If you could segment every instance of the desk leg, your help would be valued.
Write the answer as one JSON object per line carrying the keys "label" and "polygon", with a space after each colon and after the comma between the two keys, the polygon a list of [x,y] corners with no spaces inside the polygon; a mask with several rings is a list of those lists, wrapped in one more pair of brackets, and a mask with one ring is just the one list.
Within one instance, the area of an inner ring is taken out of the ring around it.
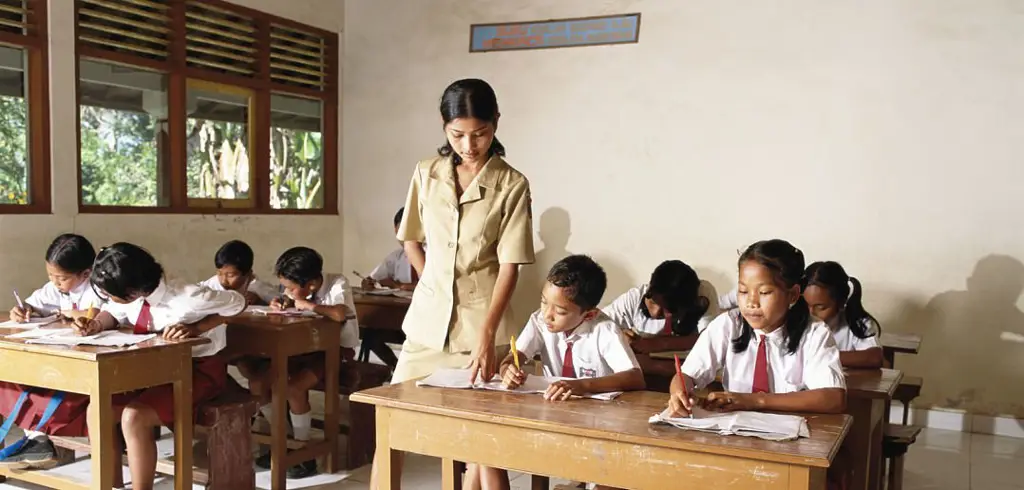
{"label": "desk leg", "polygon": [[463,473],[465,470],[465,464],[450,458],[442,458],[442,490],[462,490],[463,486]]}
{"label": "desk leg", "polygon": [[540,475],[531,475],[531,490],[550,490],[550,481],[549,477]]}
{"label": "desk leg", "polygon": [[401,462],[399,458],[399,452],[390,448],[390,421],[391,409],[380,406],[376,406],[376,442],[375,463],[377,467],[377,480],[378,488],[373,490],[399,490],[401,486]]}
{"label": "desk leg", "polygon": [[[878,440],[877,450],[875,444],[876,418],[877,414],[873,413],[876,400],[861,398],[848,398],[848,406],[847,413],[853,417],[853,422],[849,433],[844,442],[849,454],[852,471],[850,490],[865,490],[874,489],[872,474],[873,459],[881,457],[881,444]],[[884,400],[877,400],[878,404],[884,404]]]}
{"label": "desk leg", "polygon": [[[325,459],[327,473],[334,473],[340,470],[340,450],[338,442],[339,426],[339,383],[340,359],[340,336],[332,336],[338,342],[330,342],[326,349],[325,372],[325,403],[324,432],[325,438],[329,445],[330,450]],[[353,431],[350,429],[350,438]]]}
{"label": "desk leg", "polygon": [[193,426],[192,403],[192,364],[191,353],[189,349],[182,358],[181,375],[173,384],[174,414],[175,490],[191,490],[193,485]]}
{"label": "desk leg", "polygon": [[886,400],[876,399],[872,400],[871,413],[871,436],[869,441],[871,450],[870,457],[869,487],[873,490],[881,490],[884,470],[884,461],[883,454],[884,434],[887,423],[888,412]]}
{"label": "desk leg", "polygon": [[272,399],[273,419],[271,423],[271,490],[286,490],[286,467],[284,463],[287,453],[287,431],[286,418],[288,414],[287,399],[288,387],[287,356],[275,354],[271,361],[272,383]]}
{"label": "desk leg", "polygon": [[[88,425],[90,429],[90,446],[91,474],[93,475],[91,488],[95,489],[106,490],[113,488],[113,462],[115,457],[121,457],[114,454],[114,429],[113,410],[111,393],[104,387],[101,379],[97,376],[92,387],[90,395],[90,403],[87,409]],[[97,431],[94,435],[92,431]]]}
{"label": "desk leg", "polygon": [[790,466],[789,473],[789,481],[788,490],[825,490],[827,486],[827,473],[825,469],[821,468]]}

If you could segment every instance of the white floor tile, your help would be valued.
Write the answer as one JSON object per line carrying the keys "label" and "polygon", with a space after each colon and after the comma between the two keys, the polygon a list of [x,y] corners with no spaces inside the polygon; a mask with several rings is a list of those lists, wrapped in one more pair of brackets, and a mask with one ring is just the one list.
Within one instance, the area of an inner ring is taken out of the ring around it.
{"label": "white floor tile", "polygon": [[997,436],[981,434],[971,434],[971,454],[972,460],[977,457],[991,455],[1020,460],[1018,463],[1024,467],[1024,439],[1009,437]]}

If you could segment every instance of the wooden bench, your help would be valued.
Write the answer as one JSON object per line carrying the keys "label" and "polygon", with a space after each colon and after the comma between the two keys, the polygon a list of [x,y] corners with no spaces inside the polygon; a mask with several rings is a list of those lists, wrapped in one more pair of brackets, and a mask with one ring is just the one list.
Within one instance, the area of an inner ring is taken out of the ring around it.
{"label": "wooden bench", "polygon": [[902,424],[907,426],[911,402],[920,395],[923,383],[923,378],[911,376],[904,376],[893,395],[893,399],[901,402],[903,406]]}
{"label": "wooden bench", "polygon": [[[341,420],[338,431],[347,436],[344,468],[350,470],[358,468],[372,462],[375,449],[375,413],[374,406],[360,403],[350,403],[349,420]],[[348,396],[358,391],[384,385],[390,378],[392,369],[387,366],[356,361],[342,362],[339,377],[339,395]],[[313,420],[313,427],[324,430],[324,422],[320,420]],[[314,390],[323,391],[322,381]]]}
{"label": "wooden bench", "polygon": [[904,458],[909,446],[913,444],[921,430],[920,427],[901,425],[889,425],[886,430],[883,443],[883,455],[888,461],[888,490],[901,490],[904,467]]}
{"label": "wooden bench", "polygon": [[[229,376],[227,386],[220,396],[198,407],[195,414],[197,431],[207,434],[206,459],[206,468],[196,468],[193,474],[193,482],[204,484],[211,490],[231,490],[243,488],[255,488],[255,478],[252,453],[251,419],[260,407],[259,401],[236,383]],[[51,437],[56,447],[65,449],[57,451],[62,463],[73,459],[73,451],[89,452],[90,446],[87,438]],[[174,475],[173,460],[160,459],[157,463],[157,473]]]}

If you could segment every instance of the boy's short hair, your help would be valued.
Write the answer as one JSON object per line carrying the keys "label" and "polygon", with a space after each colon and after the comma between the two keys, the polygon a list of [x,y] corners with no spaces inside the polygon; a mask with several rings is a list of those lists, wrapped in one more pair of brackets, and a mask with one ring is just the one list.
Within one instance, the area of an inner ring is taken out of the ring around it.
{"label": "boy's short hair", "polygon": [[585,311],[596,308],[604,294],[607,284],[606,274],[602,267],[587,255],[570,255],[557,262],[550,270],[547,276],[547,282],[564,289],[566,294],[571,301]]}
{"label": "boy's short hair", "polygon": [[101,249],[96,259],[90,279],[93,286],[115,297],[127,300],[136,295],[150,295],[159,285],[164,272],[162,267],[151,254],[144,249],[134,244],[120,242]]}
{"label": "boy's short hair", "polygon": [[239,240],[231,240],[223,245],[216,253],[215,258],[215,268],[220,269],[229,265],[236,267],[241,272],[245,274],[250,273],[252,270],[254,259],[254,253],[250,246],[244,242]]}
{"label": "boy's short hair", "polygon": [[400,224],[403,217],[404,211],[404,207],[401,207],[396,213],[393,218],[394,226],[397,228]]}
{"label": "boy's short hair", "polygon": [[280,256],[275,265],[275,275],[300,285],[304,285],[322,277],[323,259],[319,253],[309,247],[294,247],[286,251]]}

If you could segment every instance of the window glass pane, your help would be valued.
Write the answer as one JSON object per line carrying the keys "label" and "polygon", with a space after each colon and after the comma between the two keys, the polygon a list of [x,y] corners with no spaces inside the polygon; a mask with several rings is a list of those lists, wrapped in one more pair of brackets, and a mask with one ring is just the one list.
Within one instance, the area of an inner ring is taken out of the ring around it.
{"label": "window glass pane", "polygon": [[270,203],[273,209],[319,209],[324,208],[322,124],[322,101],[272,94],[271,98]]}
{"label": "window glass pane", "polygon": [[162,176],[164,166],[168,160],[167,109],[167,78],[165,74],[126,66],[82,59],[79,66],[82,196],[82,204],[147,207],[168,205],[169,200]]}
{"label": "window glass pane", "polygon": [[26,96],[26,53],[21,49],[0,46],[0,204],[28,204],[30,175],[29,174],[28,106]]}
{"label": "window glass pane", "polygon": [[245,200],[250,198],[251,173],[248,147],[249,141],[249,120],[251,96],[234,87],[219,87],[207,84],[190,84],[188,95],[189,115],[186,125],[187,147],[187,194],[189,198],[212,199]]}

